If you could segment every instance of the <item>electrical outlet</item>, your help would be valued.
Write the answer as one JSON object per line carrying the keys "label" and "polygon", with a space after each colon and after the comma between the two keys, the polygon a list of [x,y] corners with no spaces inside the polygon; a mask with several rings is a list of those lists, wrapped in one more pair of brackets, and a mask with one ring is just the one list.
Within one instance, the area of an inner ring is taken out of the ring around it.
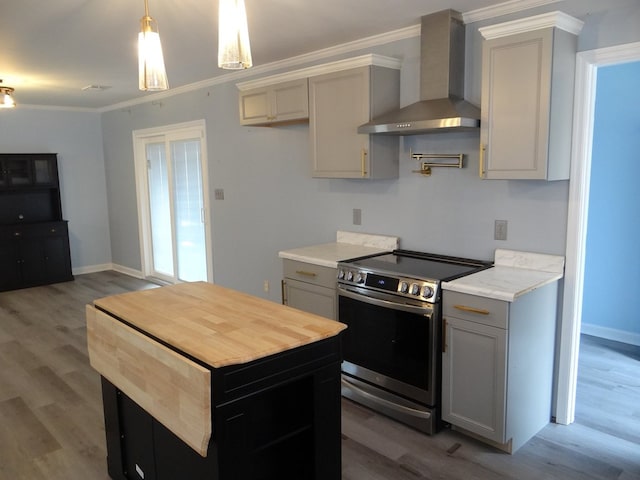
{"label": "electrical outlet", "polygon": [[353,212],[353,225],[361,225],[362,219],[362,213],[361,209],[355,209],[354,207]]}
{"label": "electrical outlet", "polygon": [[224,200],[224,189],[220,188],[216,188],[215,190],[214,188],[214,196],[215,200]]}
{"label": "electrical outlet", "polygon": [[507,240],[507,230],[508,224],[507,220],[495,220],[494,227],[494,240]]}
{"label": "electrical outlet", "polygon": [[265,293],[268,293],[269,291],[269,282],[268,280],[264,280],[263,285],[263,289]]}

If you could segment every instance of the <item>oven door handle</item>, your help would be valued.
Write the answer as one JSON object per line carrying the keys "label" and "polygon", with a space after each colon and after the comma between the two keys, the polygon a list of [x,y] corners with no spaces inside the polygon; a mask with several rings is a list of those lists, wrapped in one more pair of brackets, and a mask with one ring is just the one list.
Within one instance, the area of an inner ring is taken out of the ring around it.
{"label": "oven door handle", "polygon": [[365,303],[386,308],[424,315],[430,319],[433,314],[433,309],[430,307],[423,307],[398,303],[386,300],[379,299],[356,293],[346,289],[338,288],[338,296],[342,296]]}
{"label": "oven door handle", "polygon": [[360,388],[351,382],[350,382],[343,377],[341,379],[341,384],[353,392],[370,401],[392,410],[405,414],[408,414],[417,417],[427,419],[431,418],[431,412],[423,411],[412,408],[411,407],[398,404],[372,394]]}

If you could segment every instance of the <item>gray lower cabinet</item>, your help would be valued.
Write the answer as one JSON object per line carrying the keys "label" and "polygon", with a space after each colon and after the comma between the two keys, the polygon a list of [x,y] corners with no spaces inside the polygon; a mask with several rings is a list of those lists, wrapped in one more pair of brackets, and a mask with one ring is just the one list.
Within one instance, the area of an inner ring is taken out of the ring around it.
{"label": "gray lower cabinet", "polygon": [[442,418],[457,428],[472,434],[505,451],[513,453],[523,445],[551,420],[551,409],[556,318],[557,282],[517,297],[514,303],[445,290],[443,297],[443,319],[444,327],[442,367]]}
{"label": "gray lower cabinet", "polygon": [[284,276],[282,286],[283,304],[334,320],[337,318],[336,295],[336,285],[337,269],[283,258]]}

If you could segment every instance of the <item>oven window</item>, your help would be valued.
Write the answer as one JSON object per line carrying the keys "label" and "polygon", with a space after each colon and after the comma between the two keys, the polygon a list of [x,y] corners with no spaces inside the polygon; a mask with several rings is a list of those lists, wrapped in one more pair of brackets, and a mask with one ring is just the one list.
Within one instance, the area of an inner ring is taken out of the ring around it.
{"label": "oven window", "polygon": [[372,305],[348,298],[339,295],[339,321],[349,326],[342,335],[343,356],[345,360],[399,381],[409,384],[428,391],[430,366],[429,347],[431,343],[429,336],[430,319],[422,315]]}

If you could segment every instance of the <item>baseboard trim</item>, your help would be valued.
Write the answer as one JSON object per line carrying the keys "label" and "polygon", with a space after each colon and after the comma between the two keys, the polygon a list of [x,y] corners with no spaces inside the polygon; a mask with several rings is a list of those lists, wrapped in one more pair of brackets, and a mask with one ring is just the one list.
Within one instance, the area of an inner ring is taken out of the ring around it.
{"label": "baseboard trim", "polygon": [[107,263],[105,264],[94,265],[76,268],[72,270],[73,275],[78,275],[112,270],[121,273],[131,276],[136,278],[143,279],[144,277],[141,271],[120,265],[111,263]]}
{"label": "baseboard trim", "polygon": [[581,329],[581,333],[605,339],[633,345],[640,346],[640,334],[636,333],[592,324],[582,323]]}

